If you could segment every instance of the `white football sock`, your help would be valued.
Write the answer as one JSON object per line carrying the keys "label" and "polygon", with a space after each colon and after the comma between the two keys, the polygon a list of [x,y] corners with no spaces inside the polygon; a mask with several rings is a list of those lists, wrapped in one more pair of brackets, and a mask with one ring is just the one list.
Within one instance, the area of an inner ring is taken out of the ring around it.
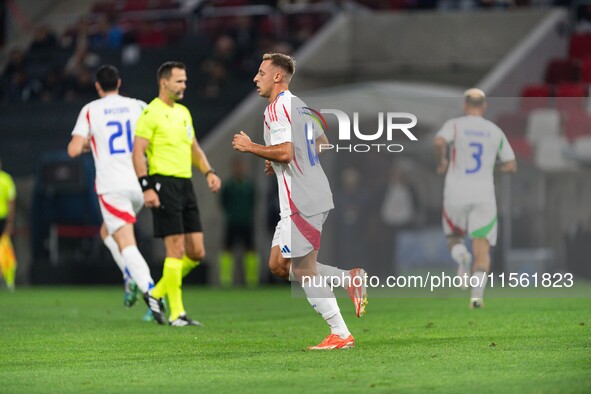
{"label": "white football sock", "polygon": [[316,262],[317,272],[319,276],[326,277],[330,277],[333,285],[333,288],[338,286],[346,289],[350,283],[350,280],[345,279],[350,276],[349,270],[343,270],[329,265],[325,265],[318,262]]}
{"label": "white football sock", "polygon": [[488,277],[486,272],[480,271],[475,271],[470,280],[471,284],[478,284],[478,286],[472,287],[471,296],[472,298],[476,298],[483,299],[484,290],[486,286]]}
{"label": "white football sock", "polygon": [[148,265],[136,246],[132,245],[125,248],[121,254],[125,262],[127,269],[141,291],[145,293],[154,286]]}
{"label": "white football sock", "polygon": [[319,275],[311,279],[311,281],[307,281],[302,287],[306,294],[309,302],[312,306],[325,320],[329,326],[332,334],[335,334],[342,338],[347,338],[350,334],[350,333],[343,319],[334,294]]}
{"label": "white football sock", "polygon": [[454,261],[458,264],[469,264],[471,261],[471,257],[472,257],[470,253],[467,249],[465,244],[463,243],[459,243],[455,245],[454,245],[451,250],[451,256]]}
{"label": "white football sock", "polygon": [[124,281],[128,275],[126,274],[125,267],[125,262],[120,252],[119,247],[112,235],[108,235],[103,241],[105,245],[109,250],[113,257],[117,265],[121,271],[123,275]]}
{"label": "white football sock", "polygon": [[325,319],[327,322],[331,330],[331,334],[336,334],[342,339],[348,338],[351,334],[348,329],[340,312],[338,309],[338,312],[329,318]]}

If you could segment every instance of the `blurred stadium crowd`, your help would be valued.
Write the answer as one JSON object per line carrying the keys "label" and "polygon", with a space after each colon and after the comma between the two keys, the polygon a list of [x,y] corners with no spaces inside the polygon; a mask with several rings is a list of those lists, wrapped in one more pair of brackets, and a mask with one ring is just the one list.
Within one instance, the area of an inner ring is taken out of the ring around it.
{"label": "blurred stadium crowd", "polygon": [[[141,51],[151,48],[160,48],[177,43],[189,34],[207,38],[196,50],[205,53],[196,81],[202,81],[199,92],[205,97],[219,96],[229,80],[251,74],[261,53],[276,49],[290,53],[313,35],[323,23],[336,13],[343,11],[356,12],[367,10],[402,11],[429,9],[449,10],[492,9],[522,7],[534,5],[551,5],[551,1],[519,0],[327,0],[293,1],[269,0],[248,1],[239,0],[195,1],[169,0],[112,0],[95,2],[89,13],[61,32],[56,32],[52,26],[44,24],[36,27],[26,20],[18,19],[33,36],[30,46],[11,48],[0,79],[0,95],[2,102],[8,103],[86,100],[94,96],[92,73],[99,65],[119,54],[123,63],[131,63],[139,61]],[[11,0],[4,0],[4,13],[18,12],[18,6]],[[586,19],[586,8],[579,12],[579,18]],[[562,5],[570,3],[558,0],[552,3]]]}

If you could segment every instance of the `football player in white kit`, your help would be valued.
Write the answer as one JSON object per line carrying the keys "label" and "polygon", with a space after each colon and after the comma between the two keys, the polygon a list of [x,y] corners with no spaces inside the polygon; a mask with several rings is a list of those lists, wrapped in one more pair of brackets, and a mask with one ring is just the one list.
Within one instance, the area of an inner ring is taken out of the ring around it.
{"label": "football player in white kit", "polygon": [[[464,285],[472,284],[470,308],[483,308],[483,295],[490,266],[490,246],[496,245],[497,235],[497,211],[494,181],[494,172],[498,157],[500,171],[504,173],[516,172],[517,166],[514,153],[506,137],[500,128],[483,117],[487,105],[484,91],[472,87],[464,93],[464,116],[448,120],[435,136],[435,154],[438,165],[437,173],[446,175],[445,180],[442,216],[442,223],[452,257],[458,265],[458,276],[464,278]],[[471,276],[472,255],[465,246],[463,238],[467,235],[472,239],[473,267]],[[448,159],[448,144],[450,149]]]}
{"label": "football player in white kit", "polygon": [[[109,64],[100,67],[96,74],[95,87],[100,98],[87,104],[82,108],[72,134],[72,138],[68,146],[69,157],[77,157],[89,147],[92,152],[96,169],[95,188],[97,192],[103,220],[101,228],[101,236],[123,274],[127,288],[132,279],[144,296],[145,301],[157,321],[166,321],[160,302],[150,295],[154,282],[147,264],[137,247],[132,225],[136,222],[136,215],[141,209],[144,203],[143,193],[137,180],[131,159],[135,125],[146,104],[139,100],[119,96],[119,90],[121,83],[117,69]],[[126,306],[131,306],[135,300],[125,297]]]}
{"label": "football player in white kit", "polygon": [[[265,159],[265,172],[269,175],[275,174],[278,182],[281,215],[272,243],[269,264],[272,274],[287,279],[295,279],[301,284],[311,305],[325,320],[332,331],[319,345],[307,347],[312,350],[323,350],[349,348],[354,347],[354,339],[343,319],[336,299],[325,278],[330,277],[349,278],[340,283],[348,292],[355,305],[357,317],[361,317],[365,312],[367,297],[364,281],[365,271],[359,268],[347,271],[318,263],[316,259],[319,251],[322,228],[330,210],[334,207],[329,183],[318,159],[317,142],[326,143],[327,139],[320,127],[315,128],[311,120],[309,109],[304,102],[291,93],[288,85],[295,71],[295,61],[286,54],[273,53],[263,55],[263,60],[254,79],[260,96],[268,99],[269,104],[264,113],[264,137],[266,146],[253,143],[243,131],[235,135],[232,143],[235,150],[254,154]],[[302,277],[317,279],[303,282]]]}

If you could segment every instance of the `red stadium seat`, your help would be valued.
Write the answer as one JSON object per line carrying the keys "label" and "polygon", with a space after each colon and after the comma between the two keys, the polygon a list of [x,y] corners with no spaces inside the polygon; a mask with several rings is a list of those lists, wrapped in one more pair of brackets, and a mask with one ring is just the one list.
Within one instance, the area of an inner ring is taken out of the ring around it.
{"label": "red stadium seat", "polygon": [[500,115],[496,122],[496,123],[507,136],[517,137],[521,137],[525,136],[526,127],[527,123],[527,118],[528,114],[525,112],[516,112],[512,113],[504,113]]}
{"label": "red stadium seat", "polygon": [[542,108],[546,108],[550,107],[551,87],[550,85],[529,85],[524,87],[521,94],[522,97],[520,105],[520,109],[525,111],[529,111],[535,109]]}
{"label": "red stadium seat", "polygon": [[578,83],[565,83],[557,86],[555,91],[556,99],[556,108],[561,111],[575,110],[583,108],[588,90],[587,85]]}
{"label": "red stadium seat", "polygon": [[579,79],[579,68],[578,64],[575,60],[569,59],[553,59],[548,65],[546,69],[545,82],[549,84],[556,84],[566,82],[577,82]]}
{"label": "red stadium seat", "polygon": [[580,81],[583,83],[587,83],[587,84],[591,83],[591,57],[587,57],[581,61],[580,74]]}
{"label": "red stadium seat", "polygon": [[564,132],[568,140],[572,142],[578,138],[585,136],[591,136],[591,116],[583,110],[575,110],[571,111],[566,111],[563,115],[563,126]]}
{"label": "red stadium seat", "polygon": [[150,8],[150,1],[148,0],[125,0],[124,5],[123,3],[122,10],[125,11],[137,11],[146,10]]}
{"label": "red stadium seat", "polygon": [[588,56],[591,56],[591,33],[584,33],[582,34],[575,34],[571,37],[570,41],[569,50],[569,57],[572,59],[582,59]]}

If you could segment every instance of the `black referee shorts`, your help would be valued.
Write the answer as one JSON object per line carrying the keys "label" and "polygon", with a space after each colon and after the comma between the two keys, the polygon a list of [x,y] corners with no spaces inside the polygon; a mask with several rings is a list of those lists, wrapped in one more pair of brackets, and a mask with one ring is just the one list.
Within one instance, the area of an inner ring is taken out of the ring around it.
{"label": "black referee shorts", "polygon": [[154,232],[154,237],[159,238],[163,238],[170,235],[183,234],[198,232],[202,232],[202,228],[196,196],[194,192],[192,183],[190,178],[181,178],[159,175],[152,176],[161,204],[159,208],[152,208]]}

